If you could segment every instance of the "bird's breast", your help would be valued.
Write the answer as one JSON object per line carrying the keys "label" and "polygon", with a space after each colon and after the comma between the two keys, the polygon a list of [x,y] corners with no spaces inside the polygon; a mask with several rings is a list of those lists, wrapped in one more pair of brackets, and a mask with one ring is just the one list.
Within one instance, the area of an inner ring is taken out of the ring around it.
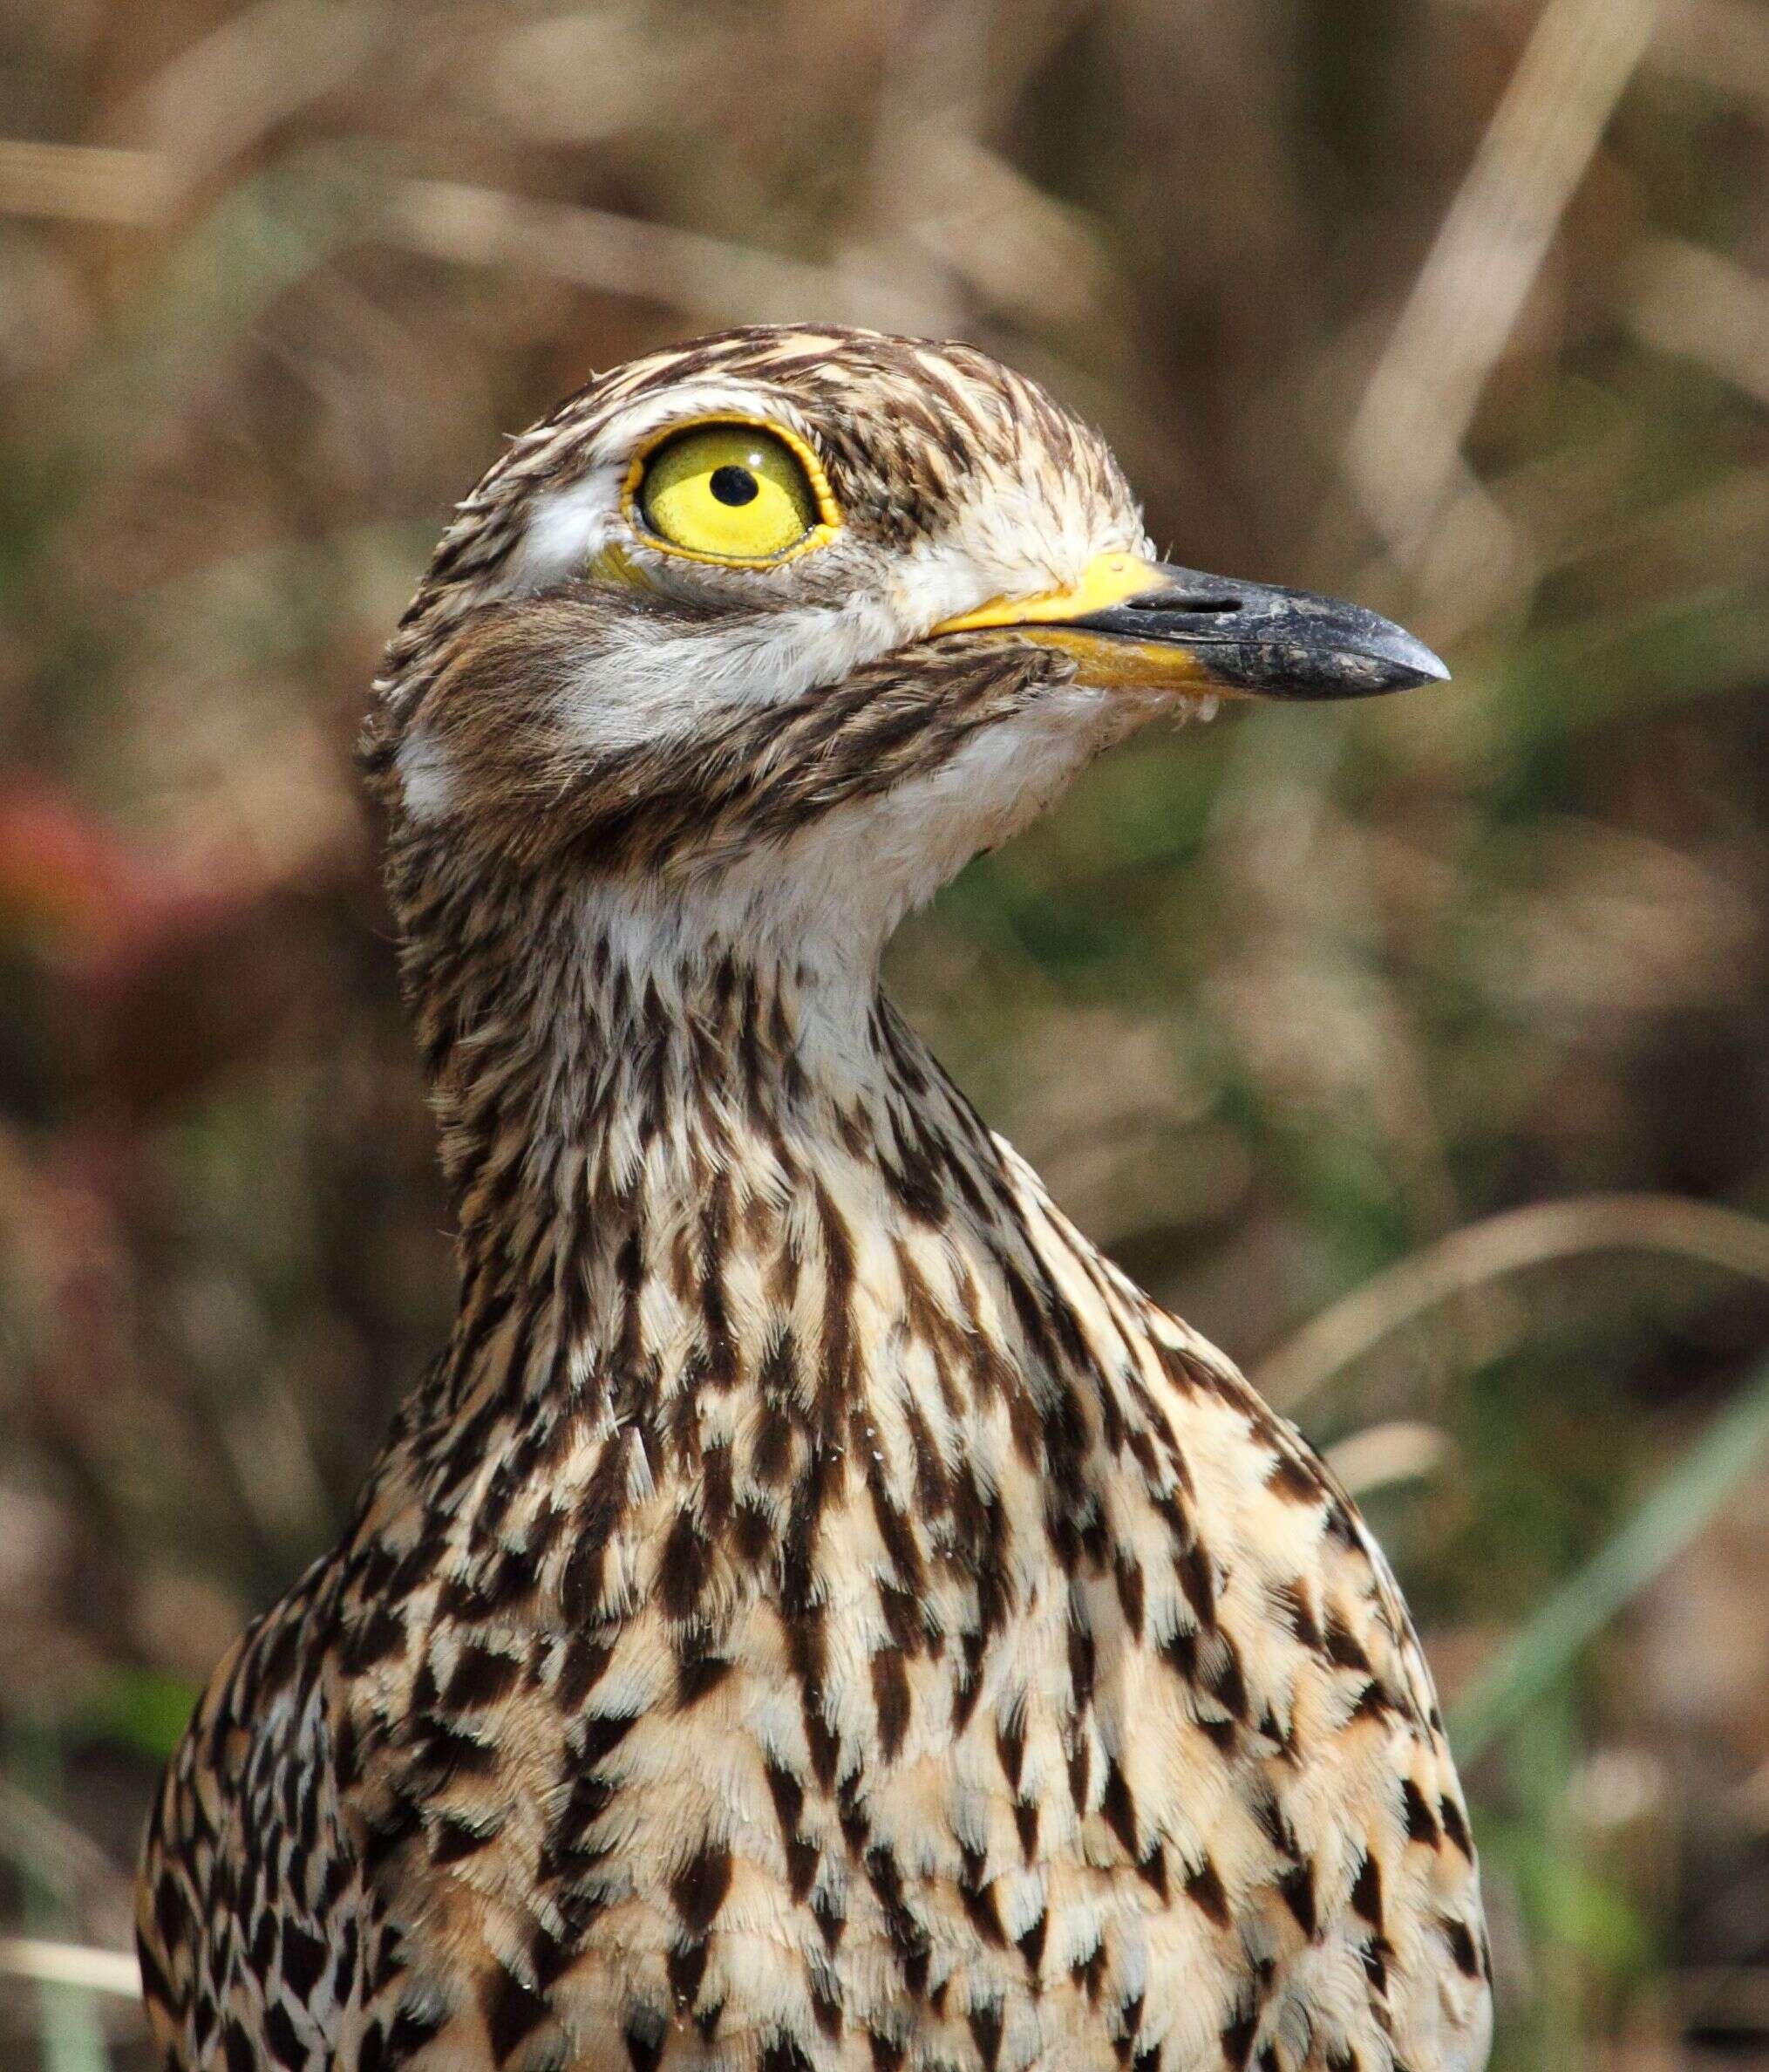
{"label": "bird's breast", "polygon": [[[886,1336],[896,1386],[809,1401],[788,1380],[707,1394],[675,1430],[594,1423],[549,1442],[546,1474],[452,1520],[402,1720],[383,1691],[365,1808],[417,1808],[389,1883],[433,2062],[799,2068],[895,2064],[1072,2072],[1133,2062],[1192,2072],[1289,2026],[1282,2066],[1315,2066],[1310,2033],[1378,2039],[1396,2016],[1371,1994],[1372,1966],[1403,1999],[1417,1970],[1480,1994],[1472,1875],[1453,1776],[1420,1703],[1422,1669],[1336,1498],[1222,1387],[1175,1384],[1125,1346],[1088,1377],[921,1323]],[[1466,1974],[1447,1956],[1443,1924],[1468,1919]]]}

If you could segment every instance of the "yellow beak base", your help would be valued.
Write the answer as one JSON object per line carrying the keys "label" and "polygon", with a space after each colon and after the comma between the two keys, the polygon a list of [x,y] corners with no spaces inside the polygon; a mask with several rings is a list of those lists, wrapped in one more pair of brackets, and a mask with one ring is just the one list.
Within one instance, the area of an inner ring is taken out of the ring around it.
{"label": "yellow beak base", "polygon": [[1131,554],[1117,553],[1099,556],[1090,562],[1075,585],[1019,598],[998,597],[971,611],[954,617],[931,629],[933,635],[1073,621],[1118,606],[1131,598],[1160,587],[1167,578],[1159,565]]}

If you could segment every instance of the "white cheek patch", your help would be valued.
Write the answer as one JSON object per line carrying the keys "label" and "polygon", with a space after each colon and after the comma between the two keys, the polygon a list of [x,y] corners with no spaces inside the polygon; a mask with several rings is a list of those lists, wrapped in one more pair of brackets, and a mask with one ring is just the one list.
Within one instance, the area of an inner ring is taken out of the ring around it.
{"label": "white cheek patch", "polygon": [[523,539],[510,563],[512,593],[528,594],[582,574],[602,547],[618,515],[619,493],[625,470],[613,461],[595,467],[562,489],[535,500]]}
{"label": "white cheek patch", "polygon": [[403,740],[395,760],[405,811],[416,821],[427,823],[439,819],[448,811],[453,794],[452,777],[445,751],[432,732],[420,724],[413,726]]}
{"label": "white cheek patch", "polygon": [[789,701],[839,681],[902,643],[905,633],[888,607],[861,596],[844,605],[812,604],[674,630],[643,616],[609,628],[562,694],[561,718],[585,752],[602,755],[684,738],[724,714]]}

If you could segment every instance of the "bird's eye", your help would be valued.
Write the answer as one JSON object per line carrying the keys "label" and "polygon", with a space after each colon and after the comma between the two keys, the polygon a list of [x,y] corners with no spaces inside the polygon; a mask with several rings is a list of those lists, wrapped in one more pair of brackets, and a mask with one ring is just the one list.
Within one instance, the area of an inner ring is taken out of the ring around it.
{"label": "bird's eye", "polygon": [[644,527],[664,543],[690,554],[719,561],[761,562],[777,559],[803,544],[828,518],[826,488],[812,481],[805,461],[787,440],[754,425],[731,424],[696,426],[668,440],[643,458],[633,501]]}

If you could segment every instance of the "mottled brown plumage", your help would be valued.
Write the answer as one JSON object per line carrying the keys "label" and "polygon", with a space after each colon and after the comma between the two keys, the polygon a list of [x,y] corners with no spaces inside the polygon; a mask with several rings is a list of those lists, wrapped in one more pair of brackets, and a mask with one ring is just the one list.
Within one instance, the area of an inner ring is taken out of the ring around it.
{"label": "mottled brown plumage", "polygon": [[[168,2067],[769,2071],[1106,2072],[1433,2072],[1485,2062],[1487,1966],[1471,1842],[1426,1668],[1382,1558],[1330,1474],[1217,1354],[1133,1286],[1070,1226],[876,992],[876,952],[902,908],[1041,808],[1085,758],[1162,703],[1139,678],[1099,688],[1087,650],[1014,629],[940,630],[997,594],[1029,596],[1142,548],[1140,521],[1105,447],[1033,386],[965,348],[791,330],[731,335],[616,371],[514,445],[463,507],[388,654],[364,756],[391,823],[389,881],[460,1224],[461,1305],[449,1346],[402,1411],[345,1537],[223,1662],[167,1777],[146,1849],[139,1933],[149,2009]],[[620,515],[629,452],[671,416],[785,425],[820,458],[844,521],[827,546],[765,569],[679,562]]]}

